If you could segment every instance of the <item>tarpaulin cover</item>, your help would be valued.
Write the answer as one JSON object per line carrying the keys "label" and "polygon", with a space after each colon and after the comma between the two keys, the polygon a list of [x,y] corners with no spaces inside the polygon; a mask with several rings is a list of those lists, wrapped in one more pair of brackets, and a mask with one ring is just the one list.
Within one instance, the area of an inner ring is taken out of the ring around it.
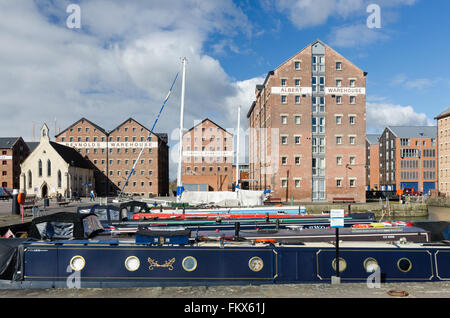
{"label": "tarpaulin cover", "polygon": [[182,203],[188,203],[192,205],[205,204],[212,204],[220,206],[239,206],[243,207],[256,206],[261,206],[264,204],[264,200],[265,196],[264,191],[260,191],[244,190],[240,189],[234,192],[230,191],[210,191],[206,192],[202,191],[185,191],[182,193],[181,200]]}
{"label": "tarpaulin cover", "polygon": [[23,242],[28,240],[23,238],[8,238],[6,239],[0,239],[0,279],[7,280],[19,280],[23,278]]}
{"label": "tarpaulin cover", "polygon": [[85,239],[90,237],[94,233],[102,232],[103,228],[95,214],[89,214],[85,215],[68,212],[60,212],[33,219],[29,232],[29,237],[37,239],[51,240],[66,239]]}

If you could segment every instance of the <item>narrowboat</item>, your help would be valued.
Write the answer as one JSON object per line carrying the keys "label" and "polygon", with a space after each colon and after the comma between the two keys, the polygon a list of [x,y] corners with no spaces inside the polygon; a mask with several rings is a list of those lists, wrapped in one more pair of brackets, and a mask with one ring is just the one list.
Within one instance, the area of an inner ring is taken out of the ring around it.
{"label": "narrowboat", "polygon": [[[136,231],[139,225],[164,226],[185,226],[198,228],[199,227],[211,229],[233,229],[236,222],[240,223],[242,228],[283,228],[289,225],[302,225],[306,228],[324,228],[328,226],[329,222],[329,211],[315,214],[306,213],[304,209],[297,207],[288,207],[281,210],[264,209],[252,210],[257,212],[249,213],[250,209],[240,210],[247,213],[237,213],[229,210],[211,210],[208,212],[185,212],[179,211],[167,213],[165,212],[156,212],[148,213],[148,207],[145,203],[137,201],[131,201],[126,203],[103,205],[94,205],[78,207],[77,213],[82,214],[97,214],[104,227],[111,228],[120,229],[124,231]],[[355,224],[362,224],[376,222],[375,214],[371,212],[363,213],[348,213],[345,217],[345,226],[351,226]],[[222,211],[217,213],[213,211]]]}
{"label": "narrowboat", "polygon": [[80,215],[75,213],[58,213],[34,219],[25,238],[0,239],[0,288],[36,288],[135,287],[181,285],[319,283],[329,283],[333,276],[339,275],[342,282],[365,282],[372,279],[382,282],[407,281],[429,282],[450,280],[450,242],[445,240],[438,242],[416,243],[403,240],[362,242],[342,241],[337,246],[336,242],[275,242],[237,237],[224,237],[218,240],[198,240],[190,234],[191,230],[153,231],[144,229],[131,236],[114,237],[109,233],[103,231],[103,227],[95,214]]}

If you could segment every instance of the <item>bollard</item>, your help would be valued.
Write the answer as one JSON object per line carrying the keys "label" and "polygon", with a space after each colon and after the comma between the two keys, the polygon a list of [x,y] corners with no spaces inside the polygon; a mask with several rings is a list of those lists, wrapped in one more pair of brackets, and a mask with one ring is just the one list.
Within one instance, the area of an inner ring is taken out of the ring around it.
{"label": "bollard", "polygon": [[15,215],[20,215],[20,207],[17,198],[18,198],[19,190],[15,189],[13,189],[12,196],[12,214]]}

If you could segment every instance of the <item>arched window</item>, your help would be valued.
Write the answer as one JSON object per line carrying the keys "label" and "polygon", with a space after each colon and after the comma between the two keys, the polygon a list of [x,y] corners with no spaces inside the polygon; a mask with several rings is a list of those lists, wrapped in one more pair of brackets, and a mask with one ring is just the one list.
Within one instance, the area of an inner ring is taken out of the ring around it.
{"label": "arched window", "polygon": [[50,178],[51,174],[51,162],[48,158],[47,163],[47,176],[49,176]]}
{"label": "arched window", "polygon": [[28,170],[28,188],[32,188],[32,174],[30,170]]}
{"label": "arched window", "polygon": [[61,172],[62,171],[58,170],[57,177],[58,180],[57,181],[58,188],[61,188],[62,186],[62,177]]}
{"label": "arched window", "polygon": [[42,177],[42,162],[39,158],[38,165],[38,176],[41,177]]}

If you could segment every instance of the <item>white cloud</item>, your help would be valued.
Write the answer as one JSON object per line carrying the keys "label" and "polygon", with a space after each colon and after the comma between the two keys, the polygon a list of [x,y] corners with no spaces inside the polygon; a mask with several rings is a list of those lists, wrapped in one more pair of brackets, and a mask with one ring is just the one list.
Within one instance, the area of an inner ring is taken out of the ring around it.
{"label": "white cloud", "polygon": [[421,78],[413,79],[408,77],[404,74],[398,74],[391,80],[390,85],[395,86],[402,86],[409,89],[424,89],[433,85],[435,81],[431,79],[427,78]]}
{"label": "white cloud", "polygon": [[274,8],[280,12],[286,13],[292,23],[300,29],[321,25],[327,22],[328,19],[333,18],[341,19],[345,20],[350,18],[355,19],[368,16],[366,9],[369,4],[375,3],[380,6],[382,13],[386,10],[404,5],[412,5],[416,3],[416,0],[378,0],[374,2],[373,0],[272,0],[274,1],[266,0],[264,2],[265,7]]}
{"label": "white cloud", "polygon": [[[67,1],[21,2],[1,2],[0,7],[0,39],[2,46],[0,53],[0,106],[2,113],[0,119],[1,135],[23,136],[25,140],[31,140],[33,123],[37,130],[45,121],[53,131],[53,122],[56,117],[58,126],[62,130],[83,116],[107,129],[112,129],[131,115],[150,129],[176,73],[181,71],[181,57],[187,57],[185,126],[189,127],[194,121],[209,117],[225,127],[233,127],[236,120],[229,108],[236,103],[242,103],[243,114],[250,104],[244,91],[246,81],[240,82],[229,77],[217,59],[205,54],[205,45],[213,32],[229,43],[238,32],[251,37],[252,27],[245,15],[232,1],[202,1],[198,0],[182,1],[111,1],[99,0],[81,1],[81,30],[69,29],[65,25]],[[174,91],[154,131],[171,133],[179,124],[181,72]],[[176,171],[171,163],[171,175]]]}
{"label": "white cloud", "polygon": [[404,106],[396,104],[367,102],[366,105],[367,131],[374,133],[382,131],[385,127],[390,125],[395,126],[406,126],[410,125],[421,126],[431,126],[436,124],[432,119],[428,118],[426,114],[422,113],[417,113],[412,106]]}
{"label": "white cloud", "polygon": [[389,38],[389,36],[379,29],[372,29],[368,28],[365,24],[358,24],[354,25],[351,25],[333,28],[329,36],[328,36],[330,45],[337,47],[359,47],[371,44],[377,42],[381,40],[385,40]]}
{"label": "white cloud", "polygon": [[[287,15],[291,23],[299,29],[304,29],[323,25],[330,20],[334,20],[339,23],[344,22],[345,24],[333,28],[328,36],[330,44],[336,47],[359,47],[377,42],[381,40],[385,40],[389,38],[389,32],[393,32],[386,27],[397,20],[396,8],[402,6],[415,4],[417,0],[378,0],[374,2],[373,0],[261,0],[266,8],[271,8]],[[367,18],[373,13],[366,10],[370,4],[376,4],[380,7],[381,28],[369,28],[367,25]]]}
{"label": "white cloud", "polygon": [[300,29],[320,25],[325,23],[331,16],[347,17],[350,13],[362,9],[363,0],[279,0],[275,2],[275,6],[279,11],[284,12],[288,15],[291,22]]}

